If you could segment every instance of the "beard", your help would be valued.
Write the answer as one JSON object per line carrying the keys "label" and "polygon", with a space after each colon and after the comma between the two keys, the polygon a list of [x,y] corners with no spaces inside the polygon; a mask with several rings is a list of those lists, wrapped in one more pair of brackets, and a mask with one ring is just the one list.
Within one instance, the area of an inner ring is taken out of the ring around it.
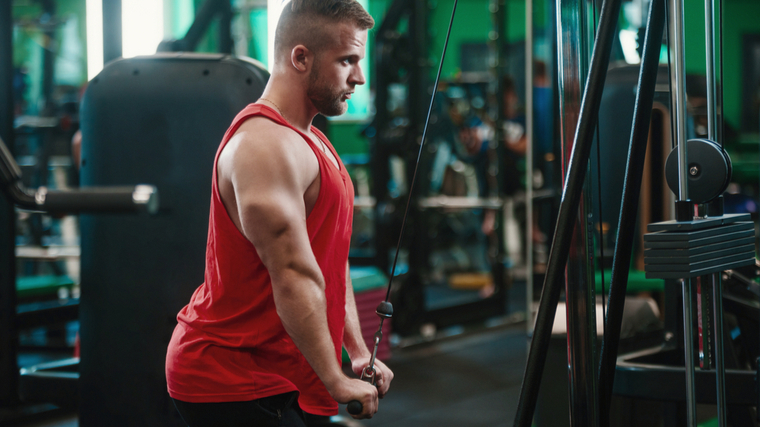
{"label": "beard", "polygon": [[309,85],[307,89],[307,95],[319,112],[326,116],[337,116],[346,112],[347,106],[343,99],[345,91],[322,82],[320,78],[320,71],[318,63],[315,63],[311,74],[309,78]]}

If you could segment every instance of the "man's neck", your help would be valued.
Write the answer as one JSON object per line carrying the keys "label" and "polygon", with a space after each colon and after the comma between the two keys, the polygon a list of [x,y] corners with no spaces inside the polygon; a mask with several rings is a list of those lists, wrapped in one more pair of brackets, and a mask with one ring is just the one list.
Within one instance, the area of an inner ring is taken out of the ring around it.
{"label": "man's neck", "polygon": [[273,73],[261,97],[264,102],[268,102],[269,106],[273,106],[283,117],[287,121],[295,128],[305,133],[310,133],[310,129],[313,118],[317,113],[300,84],[297,82],[289,82],[287,76],[279,76]]}

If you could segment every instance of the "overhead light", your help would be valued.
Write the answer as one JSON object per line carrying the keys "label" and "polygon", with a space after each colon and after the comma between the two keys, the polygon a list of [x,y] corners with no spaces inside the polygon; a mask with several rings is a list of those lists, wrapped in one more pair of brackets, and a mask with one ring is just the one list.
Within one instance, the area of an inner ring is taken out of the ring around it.
{"label": "overhead light", "polygon": [[103,68],[104,55],[103,48],[103,23],[102,0],[86,0],[86,28],[88,81],[95,77]]}
{"label": "overhead light", "polygon": [[278,21],[284,6],[287,0],[267,0],[267,35],[268,33],[267,42],[268,49],[267,62],[267,67],[270,73],[272,72],[274,61],[274,42],[276,29]]}
{"label": "overhead light", "polygon": [[641,60],[639,54],[637,50],[637,32],[630,30],[620,30],[619,36],[621,44],[622,49],[626,63],[633,64],[638,64]]}
{"label": "overhead light", "polygon": [[130,0],[122,2],[122,57],[128,58],[140,55],[151,55],[155,53],[158,46],[164,37],[163,2],[154,0]]}

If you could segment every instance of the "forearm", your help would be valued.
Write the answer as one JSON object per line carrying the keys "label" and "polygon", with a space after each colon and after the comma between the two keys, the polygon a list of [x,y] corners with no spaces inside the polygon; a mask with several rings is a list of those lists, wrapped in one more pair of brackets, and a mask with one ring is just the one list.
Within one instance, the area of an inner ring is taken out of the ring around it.
{"label": "forearm", "polygon": [[309,363],[311,367],[329,390],[336,384],[342,380],[344,376],[335,354],[334,344],[331,338],[327,322],[324,288],[321,282],[321,278],[314,278],[298,274],[287,274],[280,278],[272,281],[276,309],[286,331]]}
{"label": "forearm", "polygon": [[350,278],[347,270],[346,291],[346,312],[344,334],[344,347],[352,360],[363,357],[368,357],[371,355],[362,336],[361,327],[358,316],[353,289]]}

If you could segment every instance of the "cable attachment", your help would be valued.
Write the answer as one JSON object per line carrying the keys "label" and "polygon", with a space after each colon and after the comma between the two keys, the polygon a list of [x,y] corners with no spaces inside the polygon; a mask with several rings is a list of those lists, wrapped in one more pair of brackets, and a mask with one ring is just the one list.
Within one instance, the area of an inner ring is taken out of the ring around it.
{"label": "cable attachment", "polygon": [[378,306],[376,310],[376,314],[382,318],[391,318],[393,314],[393,307],[391,303],[387,301],[382,301]]}
{"label": "cable attachment", "polygon": [[368,366],[363,369],[361,379],[368,382],[373,385],[376,385],[376,377],[375,362],[378,349],[380,343],[383,335],[382,331],[384,320],[392,317],[393,313],[393,308],[391,303],[387,301],[383,301],[377,306],[376,313],[380,318],[379,328],[374,335],[374,346],[371,358]]}

